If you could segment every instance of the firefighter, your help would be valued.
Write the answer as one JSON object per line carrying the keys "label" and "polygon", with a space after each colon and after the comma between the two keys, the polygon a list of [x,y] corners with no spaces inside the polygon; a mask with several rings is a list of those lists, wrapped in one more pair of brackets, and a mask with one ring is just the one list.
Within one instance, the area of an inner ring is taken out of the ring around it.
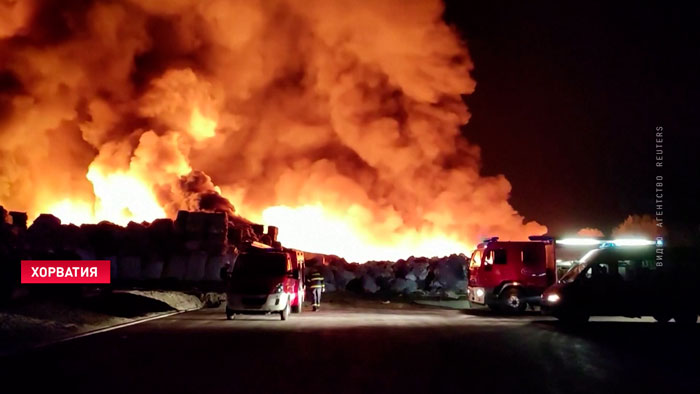
{"label": "firefighter", "polygon": [[318,271],[314,271],[309,278],[309,286],[311,290],[313,299],[313,311],[317,311],[320,307],[321,296],[322,292],[325,292],[325,285],[323,276]]}
{"label": "firefighter", "polygon": [[221,268],[219,273],[220,277],[224,282],[228,282],[231,277],[234,265],[237,258],[239,254],[239,250],[234,246],[230,249],[229,253],[233,258],[224,259],[224,262]]}

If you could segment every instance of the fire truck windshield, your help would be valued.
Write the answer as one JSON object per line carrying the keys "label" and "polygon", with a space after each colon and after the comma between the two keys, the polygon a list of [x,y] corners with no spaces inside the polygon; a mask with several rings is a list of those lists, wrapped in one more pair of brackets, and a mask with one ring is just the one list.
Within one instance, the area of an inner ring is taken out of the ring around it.
{"label": "fire truck windshield", "polygon": [[476,268],[480,267],[481,263],[481,252],[480,250],[476,250],[472,255],[471,259],[470,260],[470,268]]}

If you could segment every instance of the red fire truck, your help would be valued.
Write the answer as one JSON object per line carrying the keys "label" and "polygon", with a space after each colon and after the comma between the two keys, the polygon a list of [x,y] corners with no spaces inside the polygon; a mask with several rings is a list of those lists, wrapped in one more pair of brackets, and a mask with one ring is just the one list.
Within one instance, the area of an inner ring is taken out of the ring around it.
{"label": "red fire truck", "polygon": [[282,320],[286,320],[290,312],[301,313],[305,294],[304,266],[305,262],[303,253],[297,250],[280,247],[276,248],[255,242],[245,248],[238,257],[230,273],[227,283],[227,295],[226,315],[229,320],[237,314],[260,313],[279,313]]}
{"label": "red fire truck", "polygon": [[479,244],[471,257],[467,292],[470,302],[489,306],[492,309],[510,312],[523,312],[528,304],[535,305],[540,303],[540,296],[545,289],[556,281],[556,265],[554,241],[551,237],[541,236],[531,236],[529,241],[499,241],[499,237],[492,237]]}

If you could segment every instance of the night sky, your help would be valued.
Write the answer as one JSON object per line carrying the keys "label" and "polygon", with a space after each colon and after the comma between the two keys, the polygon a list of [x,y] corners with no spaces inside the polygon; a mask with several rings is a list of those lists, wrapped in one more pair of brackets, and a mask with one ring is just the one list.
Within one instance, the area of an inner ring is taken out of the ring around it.
{"label": "night sky", "polygon": [[506,174],[513,187],[511,203],[523,215],[547,225],[553,235],[565,235],[583,227],[597,227],[607,233],[630,214],[654,214],[655,126],[664,126],[665,221],[675,229],[697,234],[700,218],[699,209],[697,145],[700,57],[697,23],[700,19],[698,10],[660,2],[655,5],[593,3],[589,2],[564,5],[554,2],[470,2],[448,0],[444,19],[456,26],[467,43],[475,66],[473,77],[478,81],[475,93],[465,98],[472,114],[471,122],[463,128],[463,135],[483,148],[483,174]]}

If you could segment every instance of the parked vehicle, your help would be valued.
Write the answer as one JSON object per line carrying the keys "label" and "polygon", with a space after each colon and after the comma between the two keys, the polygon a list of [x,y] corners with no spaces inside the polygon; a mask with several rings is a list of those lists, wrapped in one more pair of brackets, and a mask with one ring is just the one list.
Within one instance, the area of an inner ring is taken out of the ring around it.
{"label": "parked vehicle", "polygon": [[478,245],[471,257],[469,268],[468,295],[470,302],[478,304],[487,305],[491,308],[511,312],[521,312],[525,310],[528,304],[537,305],[540,301],[540,296],[545,289],[556,281],[556,265],[554,241],[551,237],[531,236],[529,241],[514,241],[510,242],[498,241],[498,237],[491,238]]}
{"label": "parked vehicle", "polygon": [[301,313],[305,294],[304,261],[304,256],[302,252],[293,249],[283,248],[274,248],[261,244],[256,244],[247,248],[238,257],[234,265],[227,283],[227,295],[226,315],[228,319],[235,318],[235,314],[258,313],[279,313],[282,320],[286,320],[291,312]]}
{"label": "parked vehicle", "polygon": [[699,306],[697,291],[700,287],[698,272],[699,255],[697,250],[689,248],[664,248],[660,259],[657,249],[654,245],[640,246],[617,246],[612,243],[590,251],[555,284],[547,289],[542,295],[542,311],[569,323],[584,322],[594,315],[638,317],[645,316],[653,316],[657,321],[665,323],[673,318],[677,323],[693,324],[697,321]]}

